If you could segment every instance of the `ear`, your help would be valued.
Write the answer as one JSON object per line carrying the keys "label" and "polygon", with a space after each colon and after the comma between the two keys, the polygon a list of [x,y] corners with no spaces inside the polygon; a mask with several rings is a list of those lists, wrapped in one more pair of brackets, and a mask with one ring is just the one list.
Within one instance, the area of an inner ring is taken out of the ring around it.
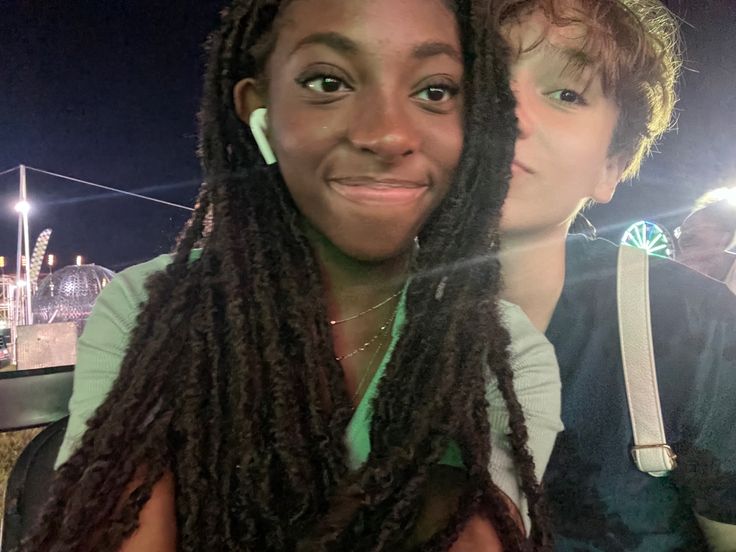
{"label": "ear", "polygon": [[596,203],[605,204],[610,202],[619,183],[628,165],[628,161],[624,155],[620,154],[616,154],[608,157],[604,166],[601,172],[601,176],[598,183],[595,187],[591,197]]}
{"label": "ear", "polygon": [[250,116],[254,110],[266,106],[265,98],[262,93],[262,89],[261,84],[255,78],[246,78],[239,81],[235,86],[233,90],[233,97],[236,113],[239,119],[247,125],[249,124]]}

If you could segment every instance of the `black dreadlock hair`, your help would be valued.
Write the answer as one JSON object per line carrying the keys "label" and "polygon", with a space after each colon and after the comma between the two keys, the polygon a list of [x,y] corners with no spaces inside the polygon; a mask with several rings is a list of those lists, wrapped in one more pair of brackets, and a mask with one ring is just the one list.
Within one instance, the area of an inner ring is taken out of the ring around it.
{"label": "black dreadlock hair", "polygon": [[[352,410],[339,363],[334,360],[319,265],[299,223],[300,216],[276,167],[263,167],[253,140],[235,113],[231,90],[241,78],[259,75],[276,34],[279,12],[289,0],[235,0],[208,43],[209,57],[201,116],[201,155],[205,176],[197,207],[180,240],[170,265],[147,281],[148,302],[142,307],[115,385],[92,419],[76,453],[60,468],[38,533],[24,545],[24,551],[114,551],[135,530],[140,510],[167,469],[175,475],[179,551],[290,550],[395,550],[403,547],[414,524],[430,471],[452,440],[459,445],[470,481],[448,526],[422,545],[424,550],[447,550],[471,515],[479,513],[494,523],[506,550],[521,550],[524,540],[489,472],[490,436],[485,389],[495,379],[510,412],[510,440],[533,521],[532,540],[534,549],[548,548],[548,533],[521,408],[515,394],[507,352],[509,337],[499,319],[494,299],[499,289],[498,220],[507,185],[515,135],[514,103],[501,59],[503,48],[492,27],[489,0],[448,1],[457,15],[466,67],[464,150],[451,191],[425,227],[406,298],[407,322],[374,398],[370,454],[364,466],[352,473],[346,466],[344,435]],[[192,261],[192,249],[201,242],[201,256]]]}

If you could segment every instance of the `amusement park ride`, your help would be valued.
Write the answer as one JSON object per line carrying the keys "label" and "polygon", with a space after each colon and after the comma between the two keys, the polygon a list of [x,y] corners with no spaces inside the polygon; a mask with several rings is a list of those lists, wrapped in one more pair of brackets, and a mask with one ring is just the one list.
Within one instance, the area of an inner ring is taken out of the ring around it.
{"label": "amusement park ride", "polygon": [[[45,255],[51,233],[50,229],[44,230],[37,238],[31,253],[28,217],[31,208],[27,196],[26,175],[28,171],[137,199],[191,212],[191,207],[130,191],[23,165],[0,172],[0,176],[19,172],[18,198],[15,208],[18,215],[18,236],[16,262],[16,274],[5,274],[5,259],[0,257],[0,341],[0,369],[13,362],[18,369],[75,364],[76,337],[81,330],[98,294],[114,275],[113,271],[91,264],[84,264],[81,256],[77,256],[76,264],[55,270],[55,255]],[[49,269],[42,275],[42,267]]]}
{"label": "amusement park ride", "polygon": [[[76,357],[76,338],[81,331],[98,294],[115,275],[111,270],[92,264],[83,264],[82,256],[77,256],[76,264],[53,271],[57,260],[54,255],[46,253],[52,231],[46,228],[36,238],[34,249],[31,254],[28,220],[30,206],[27,199],[25,166],[20,165],[19,201],[15,204],[18,215],[18,241],[16,274],[5,274],[6,257],[0,257],[0,368],[12,363],[19,369],[25,369],[74,364]],[[44,264],[47,269],[46,275],[41,273]]]}

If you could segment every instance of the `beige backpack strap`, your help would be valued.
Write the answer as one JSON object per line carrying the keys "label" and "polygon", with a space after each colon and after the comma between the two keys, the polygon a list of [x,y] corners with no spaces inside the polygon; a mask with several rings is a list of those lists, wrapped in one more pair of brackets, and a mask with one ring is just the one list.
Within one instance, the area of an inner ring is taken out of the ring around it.
{"label": "beige backpack strap", "polygon": [[676,456],[666,441],[659,395],[652,337],[649,290],[649,256],[644,250],[622,245],[619,250],[617,277],[617,294],[619,329],[623,369],[634,442],[631,452],[638,469],[655,477],[666,476],[676,465]]}

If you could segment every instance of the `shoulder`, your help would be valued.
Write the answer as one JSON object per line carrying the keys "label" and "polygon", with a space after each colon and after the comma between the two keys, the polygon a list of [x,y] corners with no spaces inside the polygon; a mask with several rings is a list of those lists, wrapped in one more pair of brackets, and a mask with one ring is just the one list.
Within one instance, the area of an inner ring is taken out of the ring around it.
{"label": "shoulder", "polygon": [[602,275],[611,276],[615,274],[615,269],[618,249],[617,245],[610,241],[602,238],[590,238],[580,235],[569,235],[565,243],[566,257],[566,273],[581,278],[591,278]]}
{"label": "shoulder", "polygon": [[163,271],[172,261],[173,257],[169,255],[161,255],[153,259],[130,267],[117,274],[101,292],[97,298],[91,314],[86,323],[84,331],[80,339],[81,344],[98,336],[98,331],[109,332],[112,324],[118,330],[125,332],[132,327],[142,304],[147,300],[146,284],[151,275]]}
{"label": "shoulder", "polygon": [[145,285],[151,275],[165,270],[168,265],[172,262],[173,256],[169,254],[164,254],[139,264],[129,267],[117,274],[100,294],[99,299],[120,298],[125,298],[130,300],[143,299],[147,299],[147,294],[145,290]]}
{"label": "shoulder", "polygon": [[[733,320],[736,316],[736,296],[722,283],[701,274],[675,261],[660,257],[650,256],[650,293],[655,325],[658,317],[671,319],[676,316],[675,322],[695,318],[701,313],[704,318]],[[567,242],[566,276],[565,291],[577,288],[582,292],[595,292],[597,300],[604,303],[615,302],[615,295],[618,246],[604,239],[589,239],[582,236],[571,236]]]}
{"label": "shoulder", "polygon": [[[118,273],[102,291],[96,301],[92,312],[87,322],[83,336],[93,330],[102,316],[111,316],[119,322],[132,325],[142,305],[148,299],[147,284],[152,276],[162,272],[172,263],[174,256],[170,254],[163,254],[145,262],[130,267]],[[190,262],[196,261],[201,255],[201,250],[193,250],[190,258]]]}
{"label": "shoulder", "polygon": [[671,310],[676,308],[688,319],[701,318],[713,321],[723,319],[731,321],[736,320],[736,296],[723,283],[701,274],[679,263],[665,259],[657,258],[652,258],[650,264],[650,292],[654,300],[664,303],[659,307],[664,311],[669,304]]}
{"label": "shoulder", "polygon": [[151,275],[163,271],[174,259],[169,255],[162,255],[147,262],[133,266],[117,274],[100,293],[77,344],[77,356],[74,375],[73,392],[69,402],[69,421],[66,433],[57,458],[56,467],[69,458],[86,428],[87,423],[109,392],[118,374],[141,306],[147,300],[146,283]]}

